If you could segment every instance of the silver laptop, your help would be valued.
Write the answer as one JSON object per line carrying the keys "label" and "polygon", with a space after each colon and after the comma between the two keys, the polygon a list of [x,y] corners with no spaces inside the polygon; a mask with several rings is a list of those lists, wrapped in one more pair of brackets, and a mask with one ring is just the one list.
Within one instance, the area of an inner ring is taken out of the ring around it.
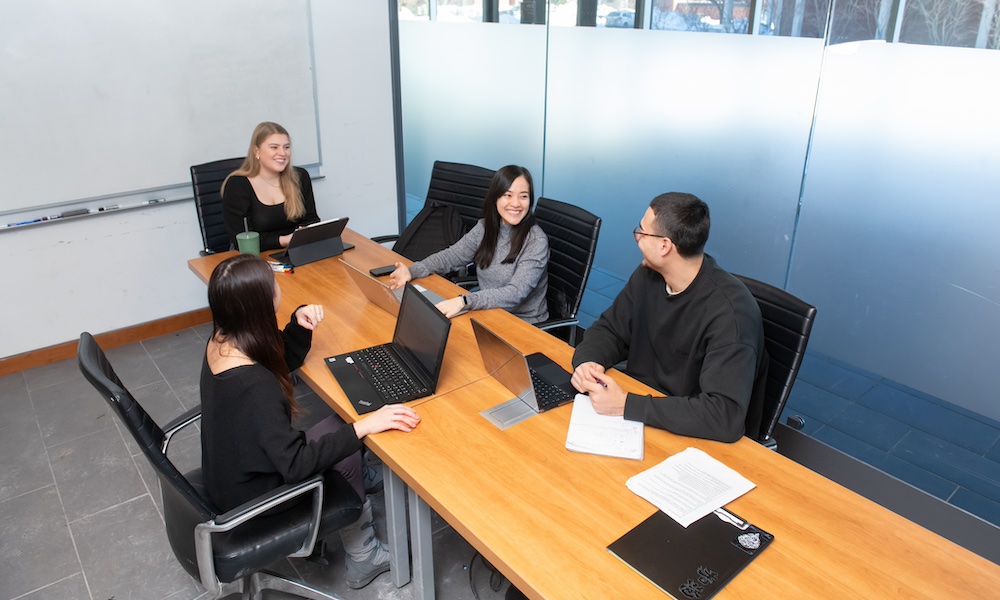
{"label": "silver laptop", "polygon": [[576,393],[570,381],[571,375],[542,353],[536,353],[526,356],[475,319],[471,319],[473,328],[484,366],[491,376],[514,394],[514,398],[481,413],[488,420],[501,429],[506,429],[534,415],[572,401]]}
{"label": "silver laptop", "polygon": [[[398,316],[404,288],[393,290],[386,285],[363,271],[341,259],[340,260],[355,283],[370,301],[394,316]],[[419,285],[414,285],[417,291],[435,305],[444,300],[441,296]]]}

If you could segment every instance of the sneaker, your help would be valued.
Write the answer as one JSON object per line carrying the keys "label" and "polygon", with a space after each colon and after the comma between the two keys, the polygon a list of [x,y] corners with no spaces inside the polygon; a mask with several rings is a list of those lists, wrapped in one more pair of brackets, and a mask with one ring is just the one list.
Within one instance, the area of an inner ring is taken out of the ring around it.
{"label": "sneaker", "polygon": [[389,554],[383,543],[379,540],[377,549],[371,552],[368,559],[359,562],[352,559],[349,554],[346,558],[346,569],[347,573],[346,580],[348,586],[352,589],[361,589],[373,581],[377,576],[390,570]]}
{"label": "sneaker", "polygon": [[366,463],[362,466],[364,488],[367,494],[374,494],[380,492],[384,486],[382,468],[373,467]]}

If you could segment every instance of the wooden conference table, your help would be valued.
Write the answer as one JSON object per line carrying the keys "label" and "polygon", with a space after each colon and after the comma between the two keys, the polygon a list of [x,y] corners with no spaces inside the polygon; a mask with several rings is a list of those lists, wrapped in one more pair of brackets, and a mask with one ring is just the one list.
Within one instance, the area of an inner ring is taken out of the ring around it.
{"label": "wooden conference table", "polygon": [[[719,598],[995,598],[1000,588],[1000,567],[748,439],[729,444],[683,437],[646,427],[645,460],[637,461],[569,452],[564,446],[571,409],[569,405],[538,415],[502,432],[477,413],[509,399],[509,394],[488,376],[479,358],[469,318],[476,318],[527,354],[542,351],[569,371],[572,347],[504,312],[490,309],[454,318],[437,395],[413,403],[422,420],[413,433],[388,432],[367,437],[367,444],[391,470],[386,479],[386,500],[396,585],[408,582],[402,481],[410,490],[410,529],[416,597],[434,597],[430,537],[431,507],[530,598],[601,599],[666,598],[660,590],[608,552],[605,547],[657,510],[625,487],[626,479],[689,447],[699,448],[753,481],[758,486],[726,507],[775,536],[775,541],[720,593]],[[326,317],[300,375],[348,423],[359,418],[322,361],[325,357],[391,340],[394,318],[366,301],[335,258],[297,268],[294,274],[276,274],[283,294],[278,323],[285,324],[292,309],[305,302],[325,305]],[[364,270],[399,260],[391,251],[349,230],[343,240],[357,246],[339,257]],[[213,268],[232,252],[188,261],[191,269],[206,282]],[[436,275],[419,282],[449,298],[460,289]],[[641,384],[618,373],[614,378],[631,391],[649,391]]]}

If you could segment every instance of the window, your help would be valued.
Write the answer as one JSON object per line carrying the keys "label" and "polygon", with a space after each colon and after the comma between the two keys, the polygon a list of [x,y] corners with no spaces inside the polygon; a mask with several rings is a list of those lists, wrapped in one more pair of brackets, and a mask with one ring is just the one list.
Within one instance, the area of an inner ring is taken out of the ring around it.
{"label": "window", "polygon": [[[584,26],[617,29],[642,29],[817,38],[826,36],[831,0],[616,0],[399,0],[399,19],[404,20],[426,20],[446,22],[497,22],[503,24],[546,24],[569,27]],[[929,45],[1000,49],[1000,0],[837,0],[833,7],[828,44],[873,40]]]}

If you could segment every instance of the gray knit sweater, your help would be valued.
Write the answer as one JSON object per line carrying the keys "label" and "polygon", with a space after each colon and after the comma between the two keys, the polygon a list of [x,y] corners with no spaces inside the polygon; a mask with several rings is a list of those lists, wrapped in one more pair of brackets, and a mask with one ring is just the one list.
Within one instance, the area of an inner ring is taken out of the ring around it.
{"label": "gray knit sweater", "polygon": [[[530,323],[538,323],[548,319],[546,298],[547,286],[547,266],[549,258],[548,238],[538,225],[533,226],[529,232],[520,253],[513,263],[501,264],[510,251],[512,227],[501,221],[496,248],[492,263],[485,268],[477,267],[479,290],[470,295],[468,305],[470,310],[502,308]],[[446,273],[466,265],[471,261],[485,234],[482,219],[468,233],[452,246],[415,263],[410,269],[411,276],[416,279],[435,273]]]}

